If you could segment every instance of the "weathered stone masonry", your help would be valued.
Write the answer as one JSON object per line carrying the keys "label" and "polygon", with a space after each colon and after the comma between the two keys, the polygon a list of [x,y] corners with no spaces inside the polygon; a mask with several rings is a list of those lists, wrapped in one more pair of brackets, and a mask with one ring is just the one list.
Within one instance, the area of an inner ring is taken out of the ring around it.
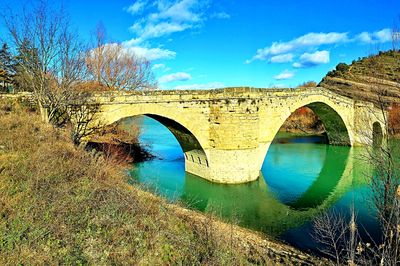
{"label": "weathered stone masonry", "polygon": [[303,106],[307,106],[314,110],[324,122],[330,142],[334,144],[357,145],[369,144],[372,140],[372,124],[377,121],[384,127],[383,123],[382,112],[371,104],[358,102],[318,87],[303,89],[278,89],[231,88],[205,91],[154,91],[130,94],[113,93],[99,94],[93,100],[100,104],[100,110],[96,118],[106,124],[111,124],[123,118],[140,115],[147,115],[157,120],[171,130],[181,145],[185,155],[185,170],[189,172],[214,182],[223,183],[242,183],[252,181],[258,178],[263,161],[270,145],[279,129],[288,117],[297,109]]}

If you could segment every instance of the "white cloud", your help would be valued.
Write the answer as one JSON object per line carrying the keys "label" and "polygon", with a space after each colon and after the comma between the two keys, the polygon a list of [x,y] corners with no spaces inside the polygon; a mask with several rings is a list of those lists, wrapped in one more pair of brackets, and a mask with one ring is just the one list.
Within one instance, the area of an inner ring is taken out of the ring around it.
{"label": "white cloud", "polygon": [[[122,45],[121,53],[126,54],[130,56],[135,56],[146,59],[149,61],[152,61],[160,59],[171,59],[175,57],[176,53],[172,51],[166,49],[156,48],[151,48],[136,46],[130,46],[126,44],[130,42],[123,42]],[[116,48],[118,44],[116,43],[108,43],[103,46],[112,48],[114,47]],[[96,49],[90,51],[92,52],[98,48],[94,48]]]}
{"label": "white cloud", "polygon": [[129,46],[129,41],[127,46],[127,43],[122,43],[125,48],[127,52],[134,53],[134,54],[145,58],[150,61],[152,61],[162,59],[170,59],[175,58],[176,54],[174,51],[166,50],[168,49],[154,48],[149,48],[137,46]]}
{"label": "white cloud", "polygon": [[356,38],[359,41],[366,43],[370,43],[372,42],[372,38],[370,34],[371,33],[365,32],[361,32],[363,33],[358,34]]}
{"label": "white cloud", "polygon": [[[167,36],[173,33],[183,31],[192,28],[199,27],[204,20],[204,11],[209,7],[205,1],[195,0],[178,0],[176,1],[160,0],[151,5],[147,5],[143,8],[148,12],[147,16],[141,19],[130,27],[131,31],[136,34],[135,40],[139,43],[149,39]],[[134,15],[137,13],[129,12]],[[141,4],[137,4],[141,7]],[[137,1],[134,5],[138,3]]]}
{"label": "white cloud", "polygon": [[140,42],[147,39],[156,38],[173,33],[183,31],[191,27],[191,25],[190,24],[186,24],[171,22],[163,22],[159,23],[155,23],[157,24],[150,23],[146,24],[143,29],[140,24],[136,23],[129,29],[140,36],[140,37],[136,40]]}
{"label": "white cloud", "polygon": [[293,54],[291,53],[287,53],[289,54],[284,54],[278,55],[271,57],[270,62],[273,63],[283,63],[292,62],[293,60]]}
{"label": "white cloud", "polygon": [[260,60],[268,60],[275,56],[279,55],[286,54],[300,50],[303,50],[309,48],[314,48],[323,45],[342,43],[350,41],[347,33],[329,32],[331,33],[309,33],[288,42],[275,42],[270,46],[262,49],[258,49],[256,55],[249,61]]}
{"label": "white cloud", "polygon": [[164,69],[165,67],[165,65],[163,64],[154,64],[152,68],[152,70],[160,69]]}
{"label": "white cloud", "polygon": [[158,1],[158,7],[159,13],[152,14],[151,19],[170,19],[176,21],[191,21],[196,22],[202,19],[202,13],[197,11],[204,5],[201,5],[201,1],[195,0],[181,0],[171,4],[164,1]]}
{"label": "white cloud", "polygon": [[140,45],[140,40],[133,38],[132,39],[122,42],[122,44],[126,47],[131,47]]}
{"label": "white cloud", "polygon": [[296,46],[309,46],[313,47],[322,45],[327,44],[332,44],[349,41],[348,40],[348,38],[347,33],[342,33],[333,32],[329,33],[310,33],[300,37],[294,40],[293,44]]}
{"label": "white cloud", "polygon": [[329,63],[330,59],[330,52],[328,51],[318,51],[314,53],[305,53],[300,56],[300,58],[299,62],[294,63],[292,67],[299,68],[303,68],[317,66],[317,65]]}
{"label": "white cloud", "polygon": [[275,80],[287,80],[293,78],[295,73],[286,69],[287,70],[285,70],[279,74],[275,76],[274,77]]}
{"label": "white cloud", "polygon": [[202,84],[198,84],[180,85],[173,88],[175,90],[199,90],[216,89],[225,87],[225,84],[221,82],[212,82],[210,83]]}
{"label": "white cloud", "polygon": [[229,19],[231,16],[225,12],[221,12],[217,13],[213,13],[211,16],[211,18],[222,19]]}
{"label": "white cloud", "polygon": [[[386,28],[381,30],[370,33],[371,32],[363,32],[351,37],[350,38],[348,32],[309,33],[286,42],[278,41],[280,42],[274,42],[269,46],[257,50],[256,54],[250,59],[245,61],[246,65],[256,60],[267,61],[274,63],[284,63],[291,62],[293,59],[298,57],[302,54],[306,54],[321,48],[324,45],[337,45],[349,42],[359,42],[365,44],[390,42],[392,38],[392,34],[391,30]],[[295,67],[304,67],[300,62],[294,64]]]}
{"label": "white cloud", "polygon": [[187,73],[183,72],[172,73],[174,74],[165,75],[163,76],[158,79],[159,83],[167,83],[177,81],[186,81],[191,79],[191,75]]}
{"label": "white cloud", "polygon": [[377,43],[381,43],[390,42],[392,39],[392,32],[391,30],[387,28],[388,29],[383,29],[379,31],[376,31],[371,33],[367,32],[363,32],[359,34],[355,37],[355,40],[360,42],[370,44]]}
{"label": "white cloud", "polygon": [[158,70],[164,72],[168,72],[166,71],[172,70],[164,64],[154,64],[152,68],[153,72],[154,70]]}
{"label": "white cloud", "polygon": [[133,4],[131,5],[127,8],[124,9],[129,13],[133,15],[140,13],[144,8],[147,3],[147,1],[143,1],[139,0]]}

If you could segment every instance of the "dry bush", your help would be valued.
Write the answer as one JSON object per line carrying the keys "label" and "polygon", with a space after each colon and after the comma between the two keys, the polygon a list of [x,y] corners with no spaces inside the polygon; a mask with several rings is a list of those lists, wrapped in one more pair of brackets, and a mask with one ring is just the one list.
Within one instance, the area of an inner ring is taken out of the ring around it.
{"label": "dry bush", "polygon": [[396,103],[392,103],[391,108],[390,106],[388,117],[389,127],[391,132],[390,133],[394,135],[399,135],[400,133],[400,104]]}
{"label": "dry bush", "polygon": [[94,149],[104,154],[108,158],[112,158],[117,164],[122,164],[145,161],[155,157],[139,142],[140,128],[137,124],[131,124],[128,128],[119,122],[104,127],[93,135],[87,145],[88,149]]}
{"label": "dry bush", "polygon": [[301,107],[291,114],[291,116],[286,120],[281,129],[282,129],[288,132],[299,133],[307,133],[305,134],[314,133],[321,133],[325,131],[323,124],[318,117],[310,108],[306,107]]}
{"label": "dry bush", "polygon": [[124,126],[118,122],[104,127],[95,135],[97,136],[93,136],[93,140],[104,143],[113,143],[115,144],[123,142],[132,144],[133,143],[138,143],[138,139],[140,135],[141,131],[140,132],[140,127],[135,125],[130,125],[128,130],[124,128]]}
{"label": "dry bush", "polygon": [[83,92],[90,93],[97,92],[114,91],[114,89],[112,89],[96,81],[81,81],[75,85],[74,89],[79,92]]}
{"label": "dry bush", "polygon": [[297,86],[297,88],[312,88],[317,87],[318,84],[314,81],[307,81],[309,82],[305,82]]}

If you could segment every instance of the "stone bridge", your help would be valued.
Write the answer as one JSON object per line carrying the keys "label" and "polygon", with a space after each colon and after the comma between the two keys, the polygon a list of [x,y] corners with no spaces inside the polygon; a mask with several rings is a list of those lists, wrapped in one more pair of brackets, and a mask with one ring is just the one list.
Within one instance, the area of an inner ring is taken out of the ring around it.
{"label": "stone bridge", "polygon": [[301,107],[306,106],[310,108],[317,114],[324,124],[330,144],[339,145],[369,145],[386,131],[382,111],[370,103],[359,102],[332,92],[320,87],[300,89],[273,89],[231,88],[202,91],[156,91],[129,93],[104,93],[95,95],[92,101],[99,105],[99,110],[96,115],[96,120],[106,125],[114,123],[124,118],[141,115],[145,115],[158,121],[167,127],[174,135],[180,144],[184,153],[186,171],[211,181],[221,183],[243,183],[256,180],[260,174],[260,170],[269,147],[275,136],[287,118],[296,110]]}

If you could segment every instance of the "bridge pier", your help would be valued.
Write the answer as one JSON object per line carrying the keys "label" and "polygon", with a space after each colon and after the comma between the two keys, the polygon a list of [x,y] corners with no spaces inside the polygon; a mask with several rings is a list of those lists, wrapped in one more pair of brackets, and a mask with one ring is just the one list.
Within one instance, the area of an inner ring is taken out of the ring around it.
{"label": "bridge pier", "polygon": [[261,164],[260,163],[260,153],[258,148],[253,148],[251,149],[229,150],[219,150],[215,149],[209,151],[210,165],[209,170],[209,174],[206,178],[212,182],[233,184],[237,184],[249,182],[257,180],[260,175]]}
{"label": "bridge pier", "polygon": [[235,184],[245,183],[257,180],[260,175],[260,171],[265,157],[266,151],[265,147],[241,150],[218,150],[214,149],[206,151],[207,157],[204,153],[197,151],[185,152],[185,171],[216,183]]}

